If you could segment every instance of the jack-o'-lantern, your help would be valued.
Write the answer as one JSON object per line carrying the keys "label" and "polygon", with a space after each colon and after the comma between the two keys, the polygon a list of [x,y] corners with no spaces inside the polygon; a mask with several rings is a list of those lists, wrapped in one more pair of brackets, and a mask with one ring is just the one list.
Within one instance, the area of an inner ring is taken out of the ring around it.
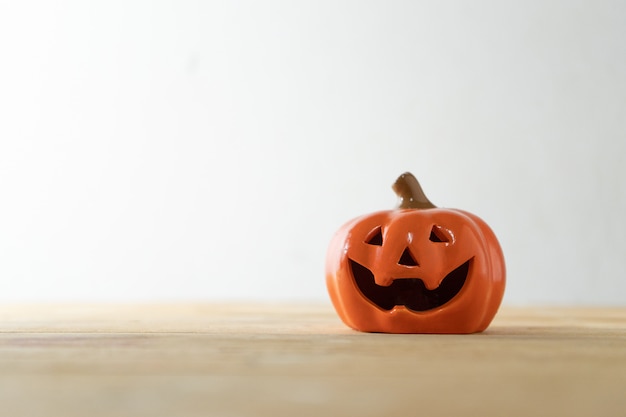
{"label": "jack-o'-lantern", "polygon": [[485,222],[475,215],[458,209],[437,208],[427,199],[415,177],[406,172],[394,183],[393,188],[401,199],[398,209],[377,212],[359,217],[345,224],[335,235],[328,250],[326,262],[326,281],[331,300],[340,318],[349,326],[359,331],[397,333],[473,333],[485,330],[497,312],[504,293],[505,281],[505,265],[502,251],[494,233]]}

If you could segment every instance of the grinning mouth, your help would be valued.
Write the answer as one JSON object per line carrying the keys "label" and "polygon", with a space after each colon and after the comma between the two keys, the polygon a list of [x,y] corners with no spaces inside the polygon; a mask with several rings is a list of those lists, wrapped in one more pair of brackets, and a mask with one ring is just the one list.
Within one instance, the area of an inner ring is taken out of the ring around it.
{"label": "grinning mouth", "polygon": [[459,293],[466,280],[472,259],[467,261],[446,275],[438,287],[432,290],[427,289],[420,278],[405,278],[395,279],[390,286],[382,286],[375,283],[374,275],[369,269],[353,260],[349,259],[353,276],[358,288],[365,297],[384,310],[390,310],[396,306],[404,306],[411,310],[418,311],[424,311],[436,308],[446,303]]}

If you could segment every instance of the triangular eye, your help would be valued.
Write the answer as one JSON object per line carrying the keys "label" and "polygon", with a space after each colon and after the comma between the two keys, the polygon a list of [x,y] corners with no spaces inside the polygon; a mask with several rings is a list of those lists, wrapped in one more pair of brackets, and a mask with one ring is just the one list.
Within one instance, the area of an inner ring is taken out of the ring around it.
{"label": "triangular eye", "polygon": [[446,243],[450,241],[450,239],[446,230],[442,227],[434,224],[431,230],[430,237],[429,236],[430,241],[440,243]]}
{"label": "triangular eye", "polygon": [[383,241],[382,230],[380,226],[378,226],[378,227],[371,231],[368,236],[364,243],[366,243],[371,245],[382,246]]}
{"label": "triangular eye", "polygon": [[400,260],[399,258],[398,264],[406,266],[418,266],[418,264],[411,254],[408,248],[405,248],[404,252],[402,254]]}

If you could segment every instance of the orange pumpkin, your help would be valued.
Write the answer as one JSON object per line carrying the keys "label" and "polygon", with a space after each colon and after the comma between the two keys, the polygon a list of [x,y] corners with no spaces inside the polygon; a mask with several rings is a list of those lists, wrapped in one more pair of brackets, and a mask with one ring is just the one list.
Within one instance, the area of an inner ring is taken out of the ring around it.
{"label": "orange pumpkin", "polygon": [[326,278],[329,295],[340,318],[349,326],[359,331],[398,333],[474,333],[486,329],[498,310],[505,289],[505,265],[502,251],[494,233],[485,222],[473,214],[457,209],[437,208],[427,199],[415,177],[408,172],[399,177],[393,187],[402,201],[397,209],[377,212],[357,218],[347,223],[336,233],[329,247],[326,262]]}

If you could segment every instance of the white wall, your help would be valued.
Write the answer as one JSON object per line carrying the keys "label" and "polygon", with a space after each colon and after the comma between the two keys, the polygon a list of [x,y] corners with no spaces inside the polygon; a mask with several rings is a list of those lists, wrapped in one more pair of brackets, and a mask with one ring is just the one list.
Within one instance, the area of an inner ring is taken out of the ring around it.
{"label": "white wall", "polygon": [[508,262],[507,304],[626,304],[626,159],[626,3],[615,1],[432,1],[188,2],[68,1],[0,2],[0,301],[73,300],[234,299],[238,298],[327,300],[323,272],[326,245],[334,231],[352,216],[396,205],[390,185],[405,169],[415,172],[432,201],[441,206],[465,208],[483,217],[499,236]]}

